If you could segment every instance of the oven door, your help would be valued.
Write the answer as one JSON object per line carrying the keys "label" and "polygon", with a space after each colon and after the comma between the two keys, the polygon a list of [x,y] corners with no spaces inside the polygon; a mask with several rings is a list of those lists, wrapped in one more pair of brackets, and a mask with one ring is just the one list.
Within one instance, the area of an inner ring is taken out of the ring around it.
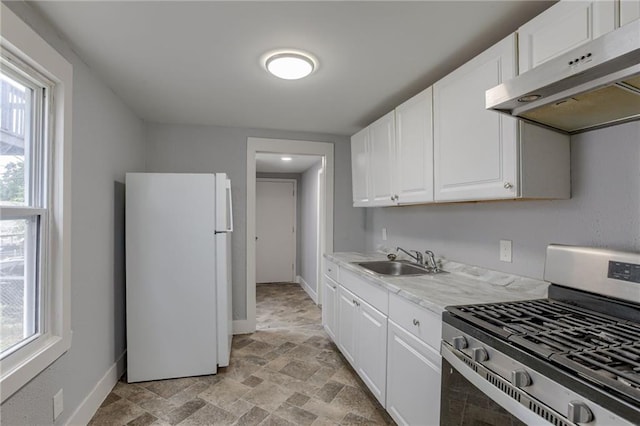
{"label": "oven door", "polygon": [[[496,377],[489,379],[480,374],[462,359],[467,356],[451,347],[443,341],[441,352],[443,357],[441,383],[441,426],[470,425],[508,425],[519,426],[534,425],[539,426],[554,425],[531,411],[509,395],[512,387],[509,383]],[[562,422],[555,424],[566,425],[570,423]]]}

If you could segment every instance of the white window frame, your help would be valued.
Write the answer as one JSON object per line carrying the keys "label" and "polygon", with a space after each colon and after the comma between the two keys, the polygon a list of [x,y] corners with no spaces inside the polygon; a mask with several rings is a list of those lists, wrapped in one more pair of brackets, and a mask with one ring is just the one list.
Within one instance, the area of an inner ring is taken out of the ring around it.
{"label": "white window frame", "polygon": [[71,347],[70,292],[71,164],[72,90],[73,68],[65,59],[6,6],[2,3],[0,15],[0,45],[18,61],[41,74],[52,83],[50,94],[52,98],[50,106],[48,150],[50,150],[48,167],[49,189],[48,209],[45,230],[46,234],[40,240],[47,245],[47,254],[42,263],[45,287],[40,289],[43,296],[40,311],[42,318],[40,333],[31,341],[0,361],[0,403],[4,401],[55,361]]}

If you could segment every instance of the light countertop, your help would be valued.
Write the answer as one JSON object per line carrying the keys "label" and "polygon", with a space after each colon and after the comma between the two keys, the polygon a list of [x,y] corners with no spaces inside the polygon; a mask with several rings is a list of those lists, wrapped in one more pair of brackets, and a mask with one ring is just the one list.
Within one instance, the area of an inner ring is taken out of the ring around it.
{"label": "light countertop", "polygon": [[549,283],[533,279],[490,270],[446,260],[442,262],[441,268],[449,273],[431,275],[398,277],[382,276],[372,273],[359,266],[352,263],[374,260],[387,260],[383,254],[366,254],[351,252],[330,253],[324,256],[343,268],[361,275],[374,285],[378,285],[423,307],[440,315],[446,306],[511,301],[546,298]]}

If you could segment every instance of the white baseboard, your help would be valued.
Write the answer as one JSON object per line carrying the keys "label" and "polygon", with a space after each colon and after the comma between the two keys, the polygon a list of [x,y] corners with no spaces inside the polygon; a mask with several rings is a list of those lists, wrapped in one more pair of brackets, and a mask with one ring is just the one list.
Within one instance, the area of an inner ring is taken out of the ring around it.
{"label": "white baseboard", "polygon": [[249,334],[255,332],[256,328],[255,324],[247,320],[233,320],[233,325],[232,327],[234,335],[241,334]]}
{"label": "white baseboard", "polygon": [[105,399],[109,394],[125,371],[125,361],[126,349],[118,359],[108,370],[103,377],[99,380],[91,391],[69,418],[65,425],[86,425],[91,419]]}
{"label": "white baseboard", "polygon": [[296,276],[296,282],[300,284],[301,286],[306,292],[314,302],[317,306],[318,303],[317,298],[317,294],[306,282],[300,275]]}

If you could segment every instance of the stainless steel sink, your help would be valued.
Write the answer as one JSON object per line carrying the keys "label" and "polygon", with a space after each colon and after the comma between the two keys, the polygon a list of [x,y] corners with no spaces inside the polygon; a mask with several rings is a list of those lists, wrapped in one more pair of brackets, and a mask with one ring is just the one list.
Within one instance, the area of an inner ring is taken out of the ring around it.
{"label": "stainless steel sink", "polygon": [[356,262],[356,264],[368,270],[381,275],[398,276],[409,276],[426,275],[431,273],[428,269],[419,265],[406,261],[401,261],[396,260],[392,261],[378,261]]}

